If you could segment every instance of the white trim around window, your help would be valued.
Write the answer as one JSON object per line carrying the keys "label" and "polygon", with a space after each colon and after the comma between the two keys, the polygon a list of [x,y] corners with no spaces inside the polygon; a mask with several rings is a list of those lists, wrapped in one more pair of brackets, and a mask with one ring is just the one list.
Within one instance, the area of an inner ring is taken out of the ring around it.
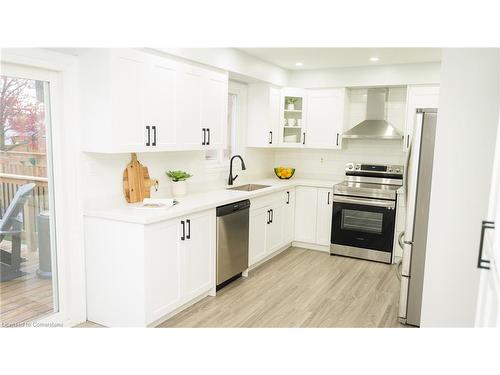
{"label": "white trim around window", "polygon": [[53,165],[54,203],[56,225],[57,259],[59,302],[59,312],[34,322],[40,324],[47,323],[73,326],[86,320],[85,273],[81,200],[80,153],[80,132],[78,110],[78,69],[76,57],[42,49],[2,49],[1,64],[9,64],[9,71],[15,68],[17,75],[49,81],[51,89],[51,121]]}

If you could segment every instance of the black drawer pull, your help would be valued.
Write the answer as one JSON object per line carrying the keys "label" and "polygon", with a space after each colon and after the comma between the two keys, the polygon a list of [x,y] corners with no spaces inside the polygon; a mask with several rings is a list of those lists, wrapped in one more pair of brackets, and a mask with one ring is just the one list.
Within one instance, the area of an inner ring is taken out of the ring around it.
{"label": "black drawer pull", "polygon": [[183,242],[186,238],[185,233],[185,222],[183,221],[181,221],[182,229],[182,234],[181,239]]}
{"label": "black drawer pull", "polygon": [[187,226],[187,232],[186,239],[190,239],[191,237],[190,228],[191,230],[190,221],[189,219],[186,220]]}

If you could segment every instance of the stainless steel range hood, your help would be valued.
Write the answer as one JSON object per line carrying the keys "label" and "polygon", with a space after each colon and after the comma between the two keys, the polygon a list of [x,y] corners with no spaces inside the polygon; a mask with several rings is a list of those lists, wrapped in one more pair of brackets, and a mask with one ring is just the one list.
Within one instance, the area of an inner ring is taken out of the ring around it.
{"label": "stainless steel range hood", "polygon": [[402,135],[387,121],[385,119],[385,105],[387,94],[387,89],[380,89],[367,89],[367,108],[366,119],[349,130],[343,133],[343,138],[358,139],[401,139]]}

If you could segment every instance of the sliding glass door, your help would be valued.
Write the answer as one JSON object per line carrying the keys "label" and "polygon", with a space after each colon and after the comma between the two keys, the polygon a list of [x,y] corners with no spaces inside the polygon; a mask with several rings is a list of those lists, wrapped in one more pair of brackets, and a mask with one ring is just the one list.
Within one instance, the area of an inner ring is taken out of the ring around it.
{"label": "sliding glass door", "polygon": [[28,325],[33,321],[59,311],[57,280],[57,257],[55,236],[54,203],[54,194],[52,174],[51,127],[51,85],[49,72],[34,70],[19,70],[14,66],[2,65],[0,80],[0,243],[1,265],[0,302],[0,320],[3,327]]}

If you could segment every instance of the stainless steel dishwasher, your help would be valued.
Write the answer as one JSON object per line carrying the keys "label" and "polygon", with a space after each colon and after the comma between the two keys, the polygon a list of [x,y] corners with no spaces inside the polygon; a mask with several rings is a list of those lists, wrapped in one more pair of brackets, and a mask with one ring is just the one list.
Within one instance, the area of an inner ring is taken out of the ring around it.
{"label": "stainless steel dishwasher", "polygon": [[242,272],[248,268],[249,227],[249,216],[250,200],[245,200],[223,206],[217,207],[217,238],[216,283],[218,290],[241,276]]}

